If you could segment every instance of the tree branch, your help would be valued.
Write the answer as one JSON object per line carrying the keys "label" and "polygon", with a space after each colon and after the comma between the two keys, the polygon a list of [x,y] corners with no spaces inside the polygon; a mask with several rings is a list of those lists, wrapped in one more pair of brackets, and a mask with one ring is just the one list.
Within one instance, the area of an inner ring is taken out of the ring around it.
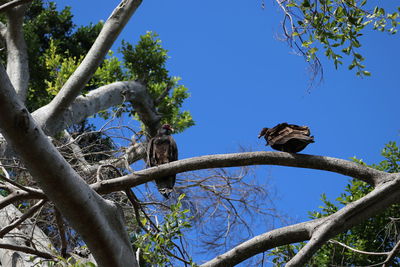
{"label": "tree branch", "polygon": [[17,92],[18,96],[22,102],[25,102],[26,97],[28,88],[29,78],[29,74],[28,55],[26,43],[24,39],[23,26],[23,21],[25,12],[28,6],[26,5],[21,5],[14,8],[8,9],[6,13],[8,20],[7,29],[5,37],[7,49],[7,72],[14,87]]}
{"label": "tree branch", "polygon": [[[49,104],[39,109],[32,114],[36,121],[41,121],[47,135],[53,136],[71,125],[82,122],[86,118],[93,115],[102,110],[121,104],[126,101],[130,101],[136,104],[137,107],[144,107],[138,110],[140,118],[144,118],[143,121],[150,120],[156,120],[159,116],[156,114],[154,106],[147,105],[151,101],[151,97],[144,86],[137,82],[133,81],[126,81],[124,82],[117,82],[103,86],[91,91],[84,96],[78,96],[69,107],[64,110],[57,121],[44,121],[47,113],[51,112],[52,104]],[[143,113],[139,111],[143,109]]]}
{"label": "tree branch", "polygon": [[9,244],[0,243],[0,248],[5,249],[16,251],[18,251],[34,255],[38,256],[42,258],[48,259],[52,259],[55,257],[51,254],[43,251],[39,251],[35,249],[28,247]]}
{"label": "tree branch", "polygon": [[336,240],[329,240],[329,243],[331,243],[339,245],[347,249],[357,253],[366,255],[377,256],[387,255],[390,253],[388,252],[376,252],[364,251],[353,248],[347,245]]}
{"label": "tree branch", "polygon": [[278,246],[304,241],[310,239],[309,243],[305,246],[288,262],[286,266],[305,266],[307,262],[316,250],[322,246],[328,239],[377,214],[394,203],[398,203],[400,199],[400,193],[398,189],[400,185],[400,175],[392,176],[392,181],[384,184],[376,188],[371,192],[362,198],[349,204],[337,212],[329,216],[319,219],[290,226],[274,230],[258,236],[239,245],[227,252],[202,265],[202,267],[229,266],[235,265],[257,254]]}
{"label": "tree branch", "polygon": [[103,60],[114,42],[133,14],[142,2],[141,0],[123,0],[113,12],[105,23],[99,35],[85,57],[80,65],[67,81],[56,96],[46,108],[46,110],[41,112],[38,123],[47,133],[47,128],[42,126],[48,126],[59,121],[63,116],[65,111],[70,107],[87,83]]}
{"label": "tree branch", "polygon": [[36,124],[24,105],[20,102],[10,81],[3,67],[0,64],[0,129],[7,141],[24,163],[32,176],[39,184],[47,196],[57,207],[68,220],[72,226],[83,238],[95,257],[98,264],[105,266],[121,266],[136,265],[136,261],[127,235],[123,225],[123,217],[120,210],[112,203],[103,199],[91,189],[66,161],[43,132]]}
{"label": "tree branch", "polygon": [[201,267],[216,267],[233,266],[253,256],[270,249],[287,244],[299,242],[309,239],[314,228],[318,226],[322,222],[326,220],[324,218],[288,226],[273,230],[246,241],[227,252],[221,255],[220,255],[206,263],[202,264]]}
{"label": "tree branch", "polygon": [[14,222],[5,227],[0,230],[0,238],[2,238],[8,233],[12,230],[17,227],[23,222],[27,219],[34,215],[46,202],[46,200],[41,200],[33,206],[18,219],[14,221]]}
{"label": "tree branch", "polygon": [[388,253],[388,256],[384,262],[385,263],[381,266],[383,267],[387,267],[391,266],[391,264],[394,259],[398,254],[400,250],[400,239],[396,244],[394,248]]}
{"label": "tree branch", "polygon": [[258,165],[276,165],[305,168],[329,171],[345,175],[362,180],[372,185],[376,185],[387,180],[388,174],[359,164],[344,160],[330,157],[319,156],[281,152],[263,152],[252,152],[225,154],[211,155],[185,159],[139,171],[125,176],[99,182],[91,185],[93,189],[100,193],[108,193],[123,190],[126,188],[136,186],[150,181],[154,179],[178,173],[210,168],[237,167],[239,166]]}
{"label": "tree branch", "polygon": [[362,198],[351,203],[350,203],[332,215],[322,224],[313,232],[312,237],[308,243],[288,262],[286,266],[304,266],[316,251],[326,242],[332,237],[345,230],[367,219],[380,212],[391,205],[398,202],[400,197],[400,193],[398,189],[400,185],[400,175],[387,174],[394,179],[379,186]]}

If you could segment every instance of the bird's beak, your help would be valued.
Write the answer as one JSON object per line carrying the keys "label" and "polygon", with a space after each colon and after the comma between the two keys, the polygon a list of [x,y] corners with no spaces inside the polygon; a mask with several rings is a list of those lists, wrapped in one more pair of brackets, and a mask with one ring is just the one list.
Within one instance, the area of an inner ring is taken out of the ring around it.
{"label": "bird's beak", "polygon": [[259,134],[258,137],[259,138],[260,138],[264,135]]}

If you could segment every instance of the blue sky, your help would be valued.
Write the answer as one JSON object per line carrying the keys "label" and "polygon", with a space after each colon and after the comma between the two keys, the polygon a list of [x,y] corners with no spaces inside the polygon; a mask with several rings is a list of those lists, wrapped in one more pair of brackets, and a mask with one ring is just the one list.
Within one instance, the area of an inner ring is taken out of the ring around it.
{"label": "blue sky", "polygon": [[[303,153],[322,155],[347,159],[354,156],[374,164],[382,160],[380,152],[387,141],[399,141],[399,114],[398,110],[400,82],[399,76],[400,48],[399,36],[368,31],[363,38],[361,52],[366,58],[365,64],[373,76],[361,79],[345,66],[336,71],[331,63],[322,58],[324,69],[324,80],[320,86],[308,89],[310,78],[307,64],[302,57],[296,56],[286,43],[278,40],[281,33],[280,23],[282,16],[276,4],[266,0],[266,9],[261,9],[261,0],[245,1],[241,0],[199,1],[176,0],[164,1],[145,0],[118,39],[116,49],[122,39],[132,42],[138,41],[139,36],[150,30],[158,33],[170,57],[168,68],[173,75],[182,77],[182,83],[189,88],[191,95],[183,107],[193,114],[196,125],[175,137],[179,146],[180,158],[184,158],[209,154],[235,152],[242,146],[255,150],[270,150],[257,136],[262,127],[270,127],[285,121],[291,123],[310,126],[316,141],[305,149]],[[271,188],[277,193],[276,206],[281,212],[290,215],[295,222],[307,219],[307,211],[314,210],[320,205],[320,195],[325,192],[330,199],[338,197],[347,182],[345,176],[318,171],[275,166],[260,166],[257,172],[259,181],[268,180]],[[106,20],[118,1],[101,0],[97,1],[56,1],[59,7],[71,5],[75,24],[82,25],[101,20]]]}

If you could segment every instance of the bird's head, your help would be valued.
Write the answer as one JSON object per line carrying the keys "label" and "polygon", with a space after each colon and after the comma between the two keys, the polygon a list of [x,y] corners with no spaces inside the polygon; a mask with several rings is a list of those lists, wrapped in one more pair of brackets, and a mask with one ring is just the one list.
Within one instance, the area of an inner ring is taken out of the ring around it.
{"label": "bird's head", "polygon": [[159,133],[165,134],[169,135],[174,132],[174,130],[169,124],[165,124],[163,125],[162,125],[159,131]]}
{"label": "bird's head", "polygon": [[263,128],[260,132],[258,136],[258,138],[260,138],[266,135],[266,134],[269,129],[270,128]]}

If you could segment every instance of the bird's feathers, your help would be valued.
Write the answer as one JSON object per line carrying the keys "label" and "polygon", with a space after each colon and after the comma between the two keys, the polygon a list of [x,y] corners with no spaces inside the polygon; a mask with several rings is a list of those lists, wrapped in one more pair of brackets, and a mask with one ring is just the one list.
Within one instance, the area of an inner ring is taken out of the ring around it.
{"label": "bird's feathers", "polygon": [[[171,129],[170,127],[165,130],[165,125],[160,128],[157,135],[150,140],[148,144],[147,155],[147,164],[151,167],[156,166],[178,160],[178,151],[176,143],[173,137],[170,135]],[[176,176],[175,174],[159,178],[155,180],[158,189],[161,194],[168,198],[173,189],[174,183],[175,185]]]}
{"label": "bird's feathers", "polygon": [[292,124],[285,123],[281,123],[272,128],[263,128],[259,135],[259,138],[263,136],[268,143],[265,145],[270,145],[274,149],[281,151],[294,153],[299,152],[305,148],[309,144],[314,142],[314,137],[310,135],[310,131],[309,127],[305,126],[300,126]]}

